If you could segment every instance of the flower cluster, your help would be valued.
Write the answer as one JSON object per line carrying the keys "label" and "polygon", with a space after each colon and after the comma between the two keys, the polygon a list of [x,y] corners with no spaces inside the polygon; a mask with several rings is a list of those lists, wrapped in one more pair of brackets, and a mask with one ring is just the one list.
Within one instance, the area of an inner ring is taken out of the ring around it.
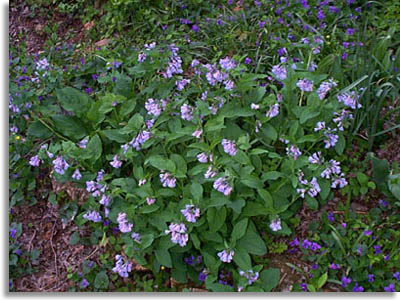
{"label": "flower cluster", "polygon": [[250,285],[254,282],[259,278],[259,272],[255,272],[252,270],[248,270],[250,271],[245,272],[241,270],[240,269],[239,274],[247,279],[248,279],[248,284]]}
{"label": "flower cluster", "polygon": [[235,141],[233,141],[226,139],[222,139],[222,141],[221,143],[223,147],[225,153],[230,154],[228,155],[233,156],[237,153],[237,149],[236,146]]}
{"label": "flower cluster", "polygon": [[221,261],[223,262],[230,263],[232,260],[235,253],[234,250],[223,250],[217,254]]}
{"label": "flower cluster", "polygon": [[130,232],[132,230],[133,224],[128,222],[128,221],[126,218],[126,213],[119,213],[117,219],[117,220],[119,227],[118,227],[121,232],[124,233]]}
{"label": "flower cluster", "polygon": [[310,182],[306,179],[303,179],[304,174],[303,173],[301,170],[298,179],[300,181],[298,182],[304,186],[300,188],[297,188],[297,193],[299,193],[301,198],[304,198],[305,196],[306,191],[310,197],[316,197],[321,190],[316,177],[313,177],[311,181]]}
{"label": "flower cluster", "polygon": [[65,172],[69,167],[69,165],[62,157],[58,156],[57,157],[52,163],[53,163],[54,171],[61,175],[65,174]]}
{"label": "flower cluster", "polygon": [[121,277],[125,277],[125,278],[129,276],[129,272],[131,272],[132,268],[132,263],[128,261],[124,261],[123,257],[120,255],[116,255],[115,257],[116,261],[116,265],[115,266],[112,270],[114,271],[112,272],[118,273]]}
{"label": "flower cluster", "polygon": [[227,179],[226,177],[223,177],[219,178],[214,182],[213,187],[216,190],[222,193],[226,196],[227,196],[231,193],[232,189],[232,188],[227,181]]}
{"label": "flower cluster", "polygon": [[199,218],[200,216],[200,209],[196,207],[193,205],[185,205],[185,209],[182,209],[181,212],[184,216],[188,222],[196,223],[196,218]]}
{"label": "flower cluster", "polygon": [[99,212],[95,211],[89,211],[83,215],[83,219],[84,218],[90,221],[95,222],[100,222],[102,221],[101,214],[100,216]]}
{"label": "flower cluster", "polygon": [[176,244],[178,244],[182,247],[183,247],[187,244],[189,237],[190,236],[186,233],[187,229],[185,225],[183,223],[179,224],[175,223],[171,223],[169,226],[169,230],[165,230],[165,234],[171,234],[171,241]]}
{"label": "flower cluster", "polygon": [[165,187],[174,188],[176,185],[176,178],[171,175],[170,173],[166,172],[165,173],[162,171],[159,176],[163,187]]}

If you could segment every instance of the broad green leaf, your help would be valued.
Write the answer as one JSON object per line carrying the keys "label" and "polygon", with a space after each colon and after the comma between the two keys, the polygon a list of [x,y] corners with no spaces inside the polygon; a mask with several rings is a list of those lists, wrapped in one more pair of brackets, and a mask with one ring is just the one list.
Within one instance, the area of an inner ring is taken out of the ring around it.
{"label": "broad green leaf", "polygon": [[251,260],[250,256],[246,250],[241,248],[238,248],[238,247],[234,249],[233,261],[237,264],[239,268],[246,271],[251,269]]}
{"label": "broad green leaf", "polygon": [[107,275],[106,271],[101,271],[96,275],[94,283],[95,288],[100,289],[107,289],[109,286],[109,279]]}
{"label": "broad green leaf", "polygon": [[77,118],[72,116],[60,115],[55,115],[51,117],[58,132],[62,134],[63,135],[75,140],[78,140],[87,135],[87,132],[81,121]]}
{"label": "broad green leaf", "polygon": [[109,140],[118,142],[119,143],[125,143],[127,142],[129,138],[125,135],[120,132],[120,130],[116,129],[111,129],[109,130],[105,130],[101,131]]}
{"label": "broad green leaf", "polygon": [[28,136],[33,136],[42,139],[46,139],[52,136],[52,133],[50,129],[49,129],[39,121],[33,121],[28,128],[27,133]]}
{"label": "broad green leaf", "polygon": [[192,195],[194,199],[195,200],[199,203],[203,196],[203,189],[202,185],[196,182],[193,182],[190,187],[190,190]]}
{"label": "broad green leaf", "polygon": [[212,207],[207,210],[207,219],[209,227],[211,232],[216,232],[222,227],[225,222],[226,216],[226,208],[224,207],[219,208],[219,209],[215,207]]}
{"label": "broad green leaf", "polygon": [[231,235],[232,239],[237,240],[241,238],[245,233],[247,228],[248,222],[248,218],[246,218],[238,222],[234,225],[233,230]]}
{"label": "broad green leaf", "polygon": [[262,283],[262,286],[265,292],[269,292],[279,284],[280,278],[280,270],[276,268],[272,268],[265,270],[260,273],[260,279]]}
{"label": "broad green leaf", "polygon": [[78,116],[83,116],[88,111],[90,106],[93,101],[87,94],[76,89],[71,87],[64,87],[64,88],[56,90],[56,94],[57,98],[61,104],[61,105],[65,110],[73,112]]}
{"label": "broad green leaf", "polygon": [[237,242],[236,246],[242,248],[246,250],[250,253],[256,255],[262,255],[266,254],[267,250],[264,240],[255,232],[251,230],[247,230],[247,231],[243,237],[239,240]]}
{"label": "broad green leaf", "polygon": [[159,250],[155,250],[155,255],[158,262],[162,265],[166,267],[171,268],[172,267],[172,263],[170,254],[168,250],[162,249],[157,249]]}

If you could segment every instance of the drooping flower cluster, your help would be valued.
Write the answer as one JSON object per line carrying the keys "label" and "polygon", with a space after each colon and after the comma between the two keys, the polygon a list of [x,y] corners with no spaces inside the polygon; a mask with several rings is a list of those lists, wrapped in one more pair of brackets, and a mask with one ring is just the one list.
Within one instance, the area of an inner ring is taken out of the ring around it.
{"label": "drooping flower cluster", "polygon": [[252,270],[248,270],[250,271],[245,272],[241,270],[240,269],[239,274],[247,279],[248,279],[248,284],[250,285],[254,282],[259,278],[259,272],[255,272]]}
{"label": "drooping flower cluster", "polygon": [[230,154],[228,155],[233,156],[237,153],[237,149],[236,146],[235,141],[230,140],[226,139],[222,139],[222,141],[221,143],[223,147],[225,153]]}
{"label": "drooping flower cluster", "polygon": [[129,272],[131,272],[132,268],[132,262],[126,261],[124,261],[123,257],[120,255],[116,255],[115,257],[116,261],[116,265],[115,266],[112,270],[114,271],[112,272],[118,273],[121,277],[125,277],[125,278],[129,276]]}
{"label": "drooping flower cluster", "polygon": [[220,66],[224,69],[228,71],[236,67],[236,62],[232,59],[227,56],[223,59],[220,59],[219,62]]}
{"label": "drooping flower cluster", "polygon": [[171,241],[176,244],[178,244],[182,247],[183,247],[187,244],[189,237],[187,233],[186,234],[187,229],[184,223],[179,224],[175,223],[171,223],[169,226],[169,230],[165,230],[165,234],[171,234]]}
{"label": "drooping flower cluster", "polygon": [[126,233],[131,231],[133,226],[133,224],[128,222],[128,221],[126,218],[126,213],[119,213],[117,219],[117,220],[119,227],[118,227],[121,232]]}
{"label": "drooping flower cluster", "polygon": [[149,206],[155,203],[157,201],[155,200],[157,199],[148,197],[147,196],[146,201]]}
{"label": "drooping flower cluster", "polygon": [[187,104],[183,104],[181,107],[181,118],[184,120],[191,121],[193,118],[193,114],[194,108]]}
{"label": "drooping flower cluster", "polygon": [[83,219],[84,218],[90,221],[95,222],[100,222],[102,221],[101,214],[100,216],[99,212],[95,211],[89,211],[83,215]]}
{"label": "drooping flower cluster", "polygon": [[232,260],[235,253],[234,250],[223,250],[217,254],[221,261],[223,262],[230,263]]}
{"label": "drooping flower cluster", "polygon": [[204,175],[204,176],[206,179],[215,177],[217,174],[217,173],[214,169],[213,171],[213,167],[214,166],[210,165],[207,170],[205,174]]}
{"label": "drooping flower cluster", "polygon": [[298,178],[299,182],[299,183],[303,185],[301,188],[297,188],[297,193],[299,193],[301,198],[304,198],[305,196],[306,191],[310,197],[316,197],[321,190],[316,177],[313,177],[311,181],[309,182],[308,180],[304,179],[303,178],[304,175],[303,172],[300,172],[300,174]]}
{"label": "drooping flower cluster", "polygon": [[156,117],[157,117],[161,114],[162,110],[162,108],[158,100],[152,99],[154,98],[149,98],[145,103],[145,109],[146,109],[148,114],[153,115]]}
{"label": "drooping flower cluster", "polygon": [[124,155],[128,150],[130,146],[136,149],[136,151],[140,151],[141,150],[141,146],[148,140],[149,140],[151,135],[150,131],[143,130],[139,132],[137,136],[132,139],[128,144],[125,144],[121,146],[121,149],[122,147]]}
{"label": "drooping flower cluster", "polygon": [[180,56],[178,54],[179,48],[174,45],[176,44],[171,44],[170,47],[169,47],[172,53],[172,55],[170,58],[168,65],[164,74],[164,75],[166,78],[170,78],[175,74],[181,74],[183,73],[182,64],[182,60]]}
{"label": "drooping flower cluster", "polygon": [[223,177],[219,178],[214,182],[213,187],[216,190],[222,193],[226,196],[227,196],[231,193],[232,189],[232,187],[228,184],[227,179],[226,177]]}
{"label": "drooping flower cluster", "polygon": [[115,168],[120,168],[122,166],[122,162],[118,159],[118,155],[116,155],[113,157],[113,161],[111,162],[110,163],[111,166]]}
{"label": "drooping flower cluster", "polygon": [[300,88],[301,91],[308,92],[312,92],[313,90],[313,82],[311,80],[307,79],[302,79],[298,81],[296,85]]}
{"label": "drooping flower cluster", "polygon": [[181,79],[183,80],[179,80],[175,82],[176,85],[178,90],[181,91],[185,88],[186,85],[190,83],[190,80],[186,79]]}
{"label": "drooping flower cluster", "polygon": [[34,155],[36,156],[31,157],[29,163],[31,166],[35,166],[36,167],[40,165],[41,161],[38,156],[39,155]]}
{"label": "drooping flower cluster", "polygon": [[339,94],[337,97],[338,101],[349,107],[353,109],[360,108],[362,107],[360,103],[358,102],[359,98],[359,95],[357,94],[353,91],[354,92]]}
{"label": "drooping flower cluster", "polygon": [[96,181],[87,181],[86,184],[86,190],[91,193],[93,197],[98,197],[108,189],[107,185],[104,185],[104,186],[100,183],[98,182],[102,180],[102,175],[96,178]]}
{"label": "drooping flower cluster", "polygon": [[330,79],[327,81],[322,82],[320,86],[317,90],[317,93],[319,97],[321,100],[325,99],[325,98],[327,94],[332,88],[337,86],[337,83],[332,79]]}
{"label": "drooping flower cluster", "polygon": [[140,244],[141,242],[141,235],[139,233],[133,232],[132,231],[131,237],[134,241]]}
{"label": "drooping flower cluster", "polygon": [[280,106],[277,102],[276,104],[272,105],[268,111],[266,112],[266,116],[270,118],[272,118],[278,115],[279,114],[279,110]]}
{"label": "drooping flower cluster", "polygon": [[76,180],[80,180],[82,177],[82,176],[78,168],[74,171],[74,172],[72,176],[72,178]]}
{"label": "drooping flower cluster", "polygon": [[289,147],[286,147],[286,154],[293,157],[294,160],[298,160],[297,159],[302,153],[299,148],[294,145],[290,145]]}
{"label": "drooping flower cluster", "polygon": [[193,205],[185,205],[185,209],[182,209],[181,212],[184,216],[188,222],[194,223],[198,220],[195,219],[200,217],[200,209],[196,207]]}
{"label": "drooping flower cluster", "polygon": [[279,217],[277,218],[270,223],[269,227],[270,227],[272,231],[278,231],[282,229],[281,225],[281,221]]}
{"label": "drooping flower cluster", "polygon": [[65,174],[65,171],[69,168],[69,164],[60,156],[56,156],[58,157],[51,163],[53,163],[54,171],[61,175]]}
{"label": "drooping flower cluster", "polygon": [[174,188],[176,185],[176,178],[171,175],[170,173],[166,172],[165,173],[162,171],[159,176],[163,187],[165,187]]}
{"label": "drooping flower cluster", "polygon": [[282,80],[286,79],[287,75],[286,67],[284,66],[275,65],[272,69],[272,73],[280,80]]}

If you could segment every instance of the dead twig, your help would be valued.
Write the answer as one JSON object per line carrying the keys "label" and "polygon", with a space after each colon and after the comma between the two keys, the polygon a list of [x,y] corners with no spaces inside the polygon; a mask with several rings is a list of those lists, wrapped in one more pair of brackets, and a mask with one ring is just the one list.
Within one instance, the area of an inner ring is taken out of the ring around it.
{"label": "dead twig", "polygon": [[30,240],[28,244],[28,251],[31,251],[32,242],[34,238],[36,235],[36,231],[35,229],[31,239]]}
{"label": "dead twig", "polygon": [[55,221],[52,229],[50,242],[51,246],[54,256],[54,260],[56,272],[56,276],[58,279],[58,274],[57,259],[57,255],[54,249],[53,242],[53,238],[54,230],[56,223],[56,221]]}

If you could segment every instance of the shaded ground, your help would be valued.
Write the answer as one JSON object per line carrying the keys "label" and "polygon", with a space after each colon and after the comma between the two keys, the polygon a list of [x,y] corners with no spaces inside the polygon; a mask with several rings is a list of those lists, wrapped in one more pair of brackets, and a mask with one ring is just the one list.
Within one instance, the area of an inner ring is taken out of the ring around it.
{"label": "shaded ground", "polygon": [[69,245],[69,238],[75,232],[79,231],[79,228],[71,222],[67,225],[63,224],[58,214],[58,209],[45,199],[40,201],[32,206],[27,205],[13,207],[13,214],[16,222],[21,222],[23,227],[23,232],[22,236],[18,238],[25,250],[37,249],[41,251],[38,261],[38,272],[24,277],[19,278],[14,281],[15,290],[23,292],[43,292],[47,291],[51,292],[66,291],[74,283],[67,279],[68,269],[76,272],[84,260],[90,259],[94,260],[100,252],[97,246]]}

